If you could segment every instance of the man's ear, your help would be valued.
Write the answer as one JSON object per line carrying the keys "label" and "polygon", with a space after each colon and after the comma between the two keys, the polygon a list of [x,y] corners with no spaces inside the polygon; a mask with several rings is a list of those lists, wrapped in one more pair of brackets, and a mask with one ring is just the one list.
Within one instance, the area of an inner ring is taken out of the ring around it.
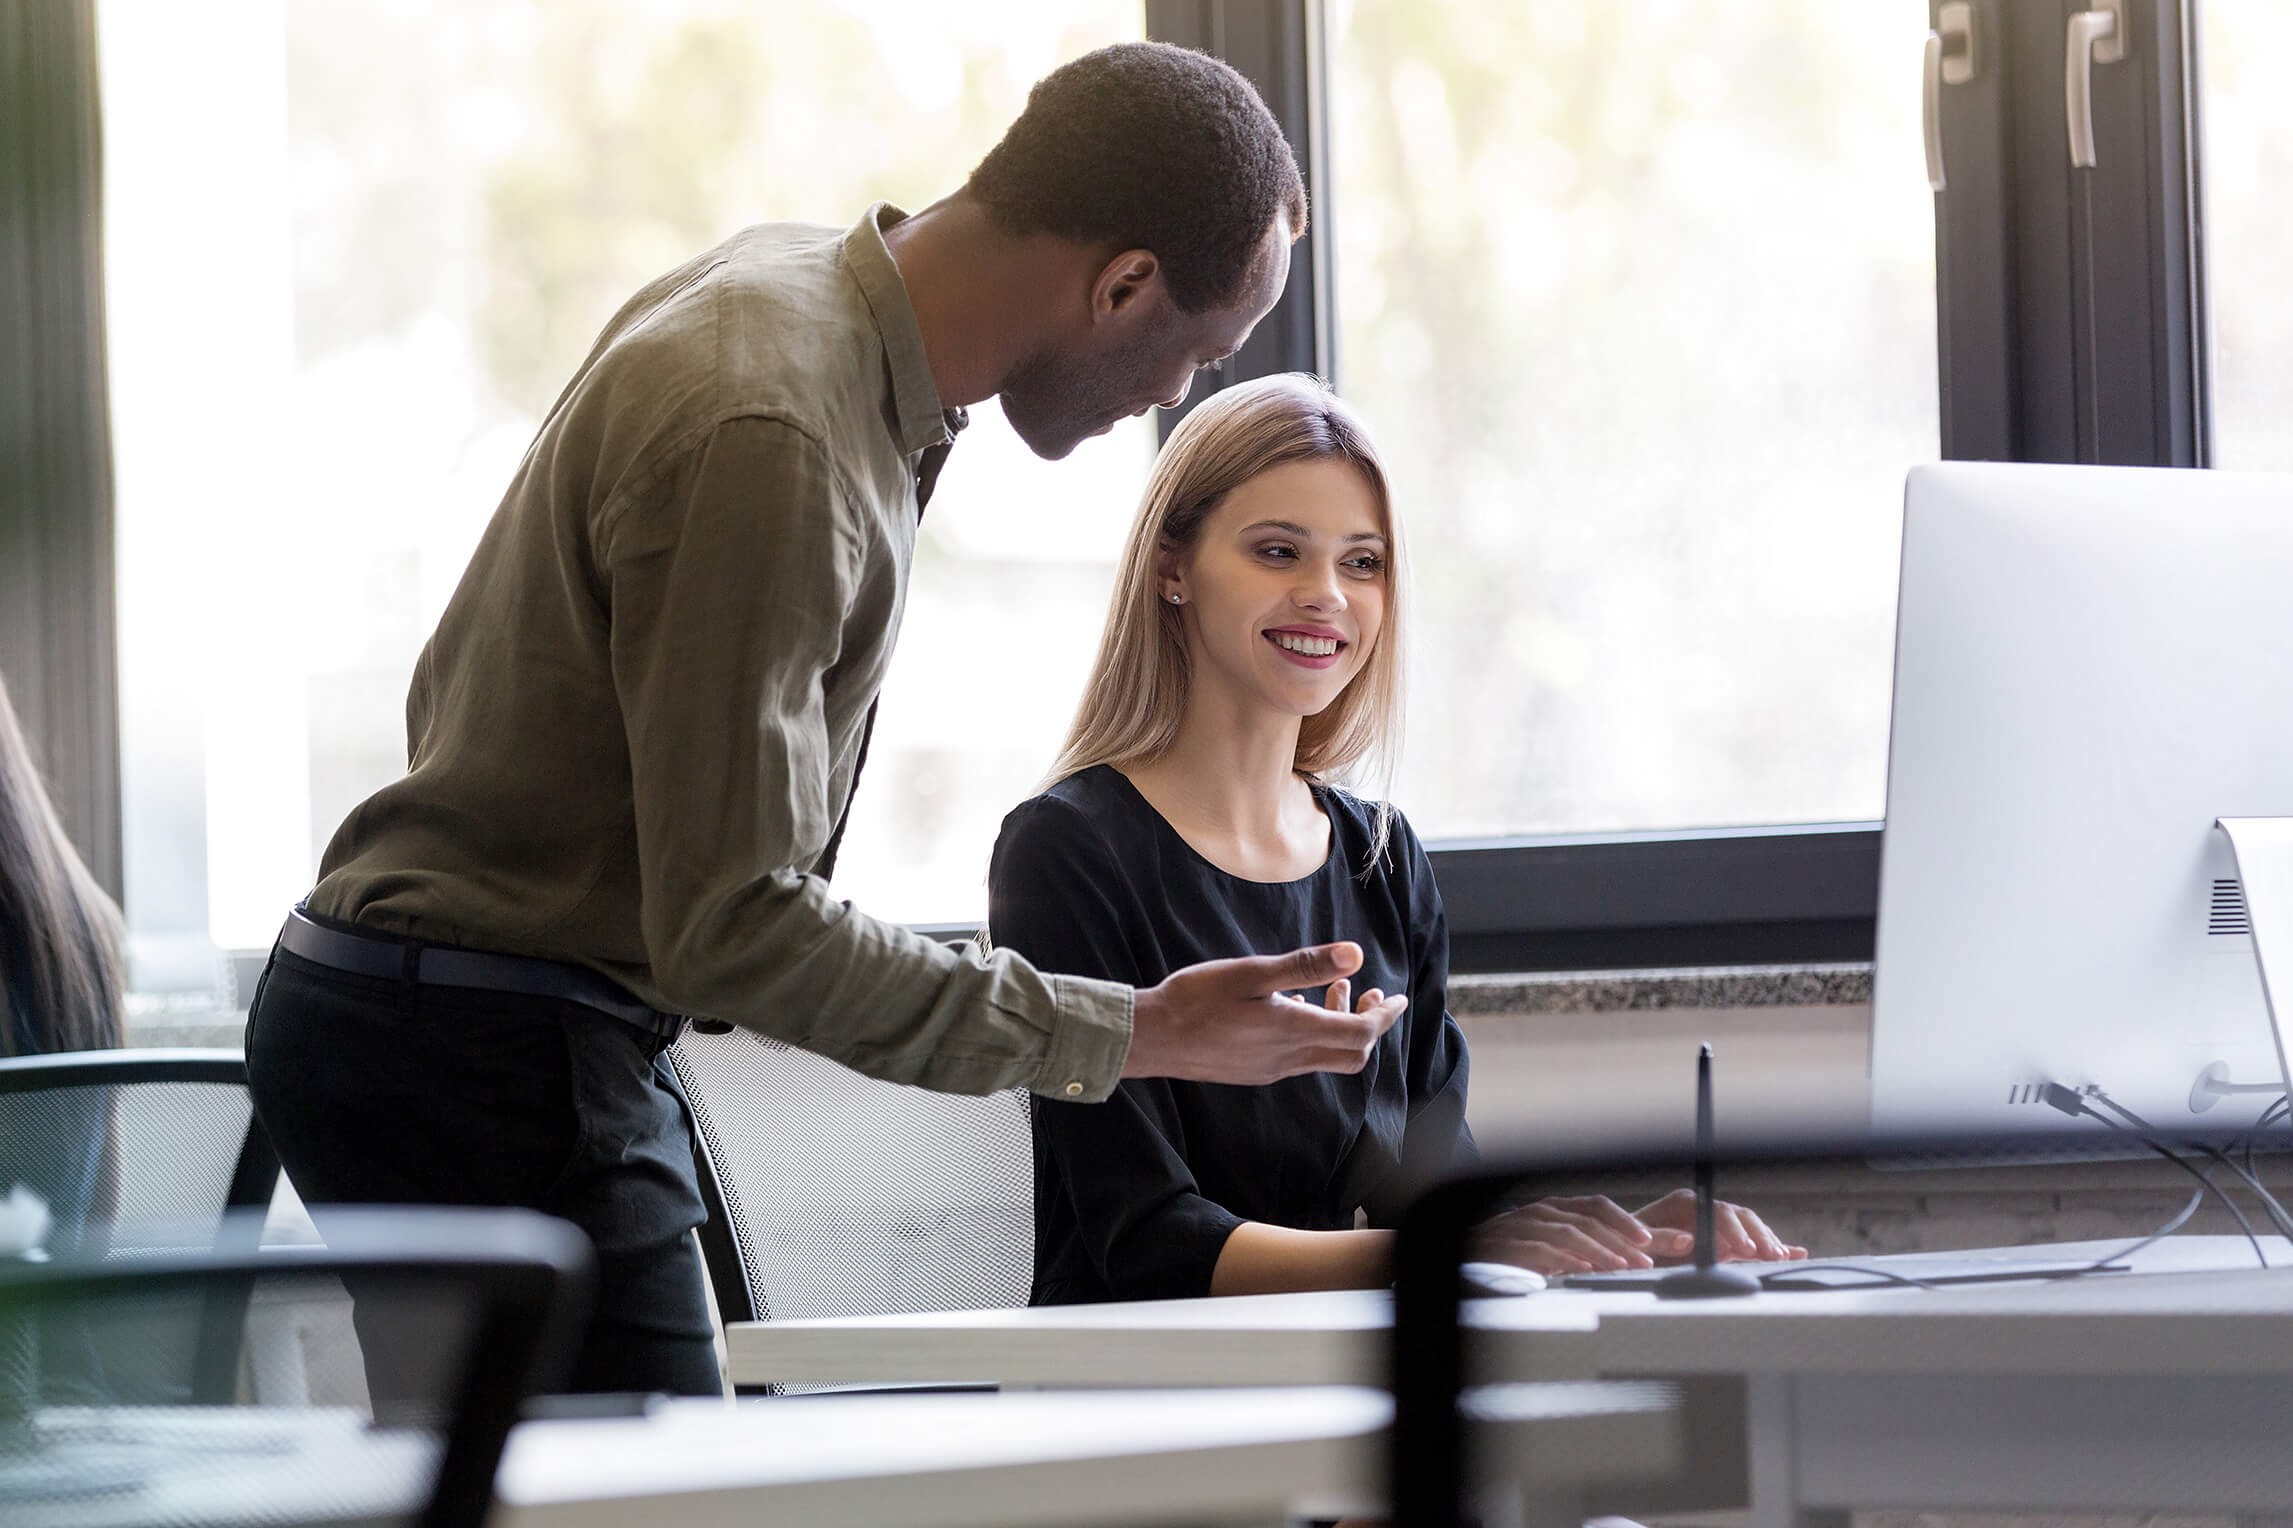
{"label": "man's ear", "polygon": [[1151,309],[1163,282],[1158,258],[1150,250],[1132,249],[1118,253],[1103,265],[1094,282],[1091,293],[1091,315],[1094,323],[1110,317],[1132,317]]}

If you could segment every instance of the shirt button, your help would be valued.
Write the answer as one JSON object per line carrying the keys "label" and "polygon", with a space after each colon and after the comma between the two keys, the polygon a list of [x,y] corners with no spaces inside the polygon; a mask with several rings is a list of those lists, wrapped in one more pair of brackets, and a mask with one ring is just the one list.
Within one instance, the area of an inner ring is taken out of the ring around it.
{"label": "shirt button", "polygon": [[1065,1086],[1064,1091],[1068,1097],[1078,1097],[1084,1092],[1084,1085],[1079,1081],[1069,1081]]}

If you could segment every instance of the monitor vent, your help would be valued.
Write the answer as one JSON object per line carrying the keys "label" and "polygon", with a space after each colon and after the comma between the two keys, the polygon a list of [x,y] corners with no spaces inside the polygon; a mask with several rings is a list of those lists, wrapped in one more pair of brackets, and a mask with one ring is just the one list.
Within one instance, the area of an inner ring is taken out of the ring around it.
{"label": "monitor vent", "polygon": [[2236,936],[2249,935],[2251,931],[2248,913],[2240,882],[2236,879],[2216,879],[2212,883],[2207,932],[2213,936]]}

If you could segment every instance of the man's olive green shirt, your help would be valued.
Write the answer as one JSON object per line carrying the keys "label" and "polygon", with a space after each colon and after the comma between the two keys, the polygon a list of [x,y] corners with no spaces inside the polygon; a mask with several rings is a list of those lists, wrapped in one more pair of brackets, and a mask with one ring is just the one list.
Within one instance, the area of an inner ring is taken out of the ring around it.
{"label": "man's olive green shirt", "polygon": [[[1022,1087],[1061,1098],[1099,1099],[1111,1092],[1130,1044],[1131,989],[1036,971],[1014,955],[963,953],[853,909],[813,873],[850,793],[867,720],[897,639],[915,541],[924,453],[952,443],[906,291],[881,232],[902,214],[879,204],[848,232],[797,225],[756,226],[650,285],[615,315],[541,428],[416,667],[408,700],[409,774],[353,810],[327,849],[312,910],[414,939],[577,962],[604,973],[658,1009],[732,1021],[882,1078],[958,1093]],[[992,696],[982,696],[980,726],[996,726]]]}

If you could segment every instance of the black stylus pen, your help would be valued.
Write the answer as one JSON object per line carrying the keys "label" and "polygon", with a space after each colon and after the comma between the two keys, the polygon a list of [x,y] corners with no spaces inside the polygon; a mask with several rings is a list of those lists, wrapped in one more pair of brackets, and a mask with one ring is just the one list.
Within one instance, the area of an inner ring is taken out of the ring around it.
{"label": "black stylus pen", "polygon": [[1708,1042],[1700,1045],[1697,1067],[1695,1145],[1693,1176],[1695,1220],[1694,1265],[1700,1271],[1710,1271],[1716,1264],[1714,1135],[1712,1081],[1713,1050]]}
{"label": "black stylus pen", "polygon": [[1696,1088],[1696,1126],[1693,1167],[1694,1243],[1692,1266],[1672,1271],[1657,1282],[1653,1291],[1662,1299],[1695,1298],[1749,1294],[1760,1289],[1757,1279],[1740,1269],[1717,1267],[1715,1199],[1715,1138],[1712,1073],[1713,1051],[1708,1042],[1699,1048]]}

